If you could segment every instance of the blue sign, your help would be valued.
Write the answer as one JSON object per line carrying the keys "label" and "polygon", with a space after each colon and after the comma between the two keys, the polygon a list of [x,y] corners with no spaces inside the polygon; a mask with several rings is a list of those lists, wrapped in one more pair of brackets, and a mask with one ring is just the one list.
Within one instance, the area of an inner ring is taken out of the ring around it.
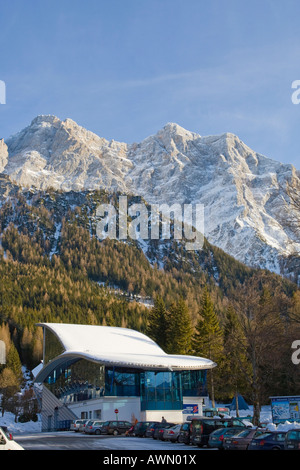
{"label": "blue sign", "polygon": [[300,396],[284,396],[282,397],[271,397],[271,407],[272,411],[273,421],[276,424],[287,421],[295,421],[300,422]]}
{"label": "blue sign", "polygon": [[185,414],[198,414],[198,404],[183,404],[183,408],[182,413]]}

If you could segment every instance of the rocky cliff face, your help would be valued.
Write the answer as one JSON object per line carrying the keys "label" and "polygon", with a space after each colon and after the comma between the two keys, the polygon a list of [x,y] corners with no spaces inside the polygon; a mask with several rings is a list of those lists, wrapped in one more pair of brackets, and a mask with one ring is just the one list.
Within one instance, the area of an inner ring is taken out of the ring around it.
{"label": "rocky cliff face", "polygon": [[299,172],[291,165],[284,165],[259,154],[248,147],[235,135],[228,133],[217,136],[204,137],[186,130],[176,124],[170,123],[158,132],[139,143],[130,144],[108,141],[81,127],[69,119],[62,121],[53,116],[37,116],[27,128],[7,140],[8,158],[4,143],[0,144],[0,170],[22,186],[43,189],[51,187],[65,191],[78,191],[103,188],[110,191],[140,195],[150,203],[166,204],[203,203],[205,208],[205,235],[209,241],[246,264],[265,268],[282,273],[282,261],[292,254],[300,252],[300,244],[296,234],[286,220],[286,211],[294,218],[292,207],[285,208],[284,199],[289,206],[289,198],[285,190],[286,181],[299,186]]}

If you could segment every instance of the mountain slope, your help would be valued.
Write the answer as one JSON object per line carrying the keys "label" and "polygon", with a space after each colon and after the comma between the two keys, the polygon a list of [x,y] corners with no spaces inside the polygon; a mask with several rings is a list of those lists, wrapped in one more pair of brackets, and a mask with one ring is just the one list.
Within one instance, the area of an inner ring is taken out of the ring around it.
{"label": "mountain slope", "polygon": [[290,205],[287,210],[283,201],[290,202],[285,187],[287,181],[299,186],[299,172],[291,165],[284,165],[254,152],[236,136],[228,133],[217,136],[202,137],[186,130],[176,124],[170,123],[158,132],[139,143],[130,144],[108,141],[81,127],[69,119],[62,121],[53,116],[37,116],[30,125],[0,146],[0,169],[14,181],[24,187],[34,186],[40,189],[53,188],[65,191],[76,191],[102,189],[112,192],[118,191],[122,194],[140,195],[149,203],[167,204],[200,203],[205,207],[205,235],[210,242],[249,266],[267,268],[278,273],[296,272],[297,268],[289,266],[291,256],[293,261],[300,252],[300,245],[297,235],[285,221],[286,209],[290,218],[295,216]]}

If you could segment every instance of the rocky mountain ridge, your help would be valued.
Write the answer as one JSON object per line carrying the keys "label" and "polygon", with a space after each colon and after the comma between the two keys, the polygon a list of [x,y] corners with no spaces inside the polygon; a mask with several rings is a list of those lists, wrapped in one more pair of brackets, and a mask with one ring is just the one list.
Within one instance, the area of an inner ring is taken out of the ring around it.
{"label": "rocky mountain ridge", "polygon": [[174,123],[169,123],[154,135],[148,137],[139,143],[128,144],[102,138],[80,126],[70,119],[63,121],[54,116],[38,116],[24,129],[4,142],[0,140],[0,171],[22,187],[51,188],[67,192],[102,189],[123,194],[141,195],[149,204],[203,204],[205,212],[205,235],[209,242],[221,248],[238,260],[250,266],[265,268],[284,274],[296,271],[295,260],[300,256],[300,242],[292,226],[286,223],[287,217],[297,217],[285,190],[286,184],[300,185],[299,172],[291,165],[283,164],[259,154],[251,149],[232,133],[204,137],[186,130]]}

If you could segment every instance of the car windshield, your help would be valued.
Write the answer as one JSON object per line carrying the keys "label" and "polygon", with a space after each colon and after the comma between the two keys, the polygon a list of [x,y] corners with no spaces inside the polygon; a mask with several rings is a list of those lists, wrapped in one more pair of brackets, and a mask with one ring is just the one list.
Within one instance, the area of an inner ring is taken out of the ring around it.
{"label": "car windshield", "polygon": [[255,438],[258,439],[264,439],[273,435],[272,434],[271,432],[267,433],[267,432],[262,434],[258,437]]}
{"label": "car windshield", "polygon": [[291,439],[299,440],[300,438],[300,429],[299,431],[293,430],[292,432],[291,430],[288,434],[288,438]]}
{"label": "car windshield", "polygon": [[1,427],[1,429],[3,433],[6,437],[7,439],[11,439],[10,438],[8,431],[4,429]]}
{"label": "car windshield", "polygon": [[242,420],[235,419],[234,420],[233,418],[232,423],[233,426],[246,427],[245,425],[246,424],[241,421]]}
{"label": "car windshield", "polygon": [[[285,439],[285,437],[286,433],[278,433],[277,436],[277,441],[284,441]],[[299,438],[300,436],[300,432],[298,437]]]}
{"label": "car windshield", "polygon": [[246,437],[252,432],[249,430],[245,430],[241,431],[237,431],[237,434],[236,432],[235,437]]}
{"label": "car windshield", "polygon": [[[202,426],[207,424],[209,425],[214,424],[214,423],[213,419],[212,421],[208,420],[203,420],[199,421],[193,421],[193,427],[196,431],[200,429],[201,429]],[[225,426],[224,422],[223,424],[222,422],[223,427]],[[221,422],[220,423],[221,425]]]}
{"label": "car windshield", "polygon": [[226,431],[227,430],[223,428],[219,428],[221,429],[218,429],[212,432],[211,435],[214,436],[222,434],[225,430]]}
{"label": "car windshield", "polygon": [[169,430],[176,430],[180,428],[182,426],[180,425],[173,425],[171,426],[170,426]]}

